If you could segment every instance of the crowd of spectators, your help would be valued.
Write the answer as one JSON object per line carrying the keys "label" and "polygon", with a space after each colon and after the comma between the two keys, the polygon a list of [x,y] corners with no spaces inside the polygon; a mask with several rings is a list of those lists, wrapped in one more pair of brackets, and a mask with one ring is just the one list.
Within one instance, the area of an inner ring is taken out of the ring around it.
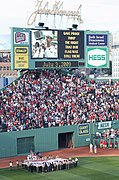
{"label": "crowd of spectators", "polygon": [[76,70],[72,72],[72,75],[68,74],[64,74],[61,70],[36,70],[32,71],[29,71],[23,75],[20,79],[14,82],[3,90],[0,91],[0,123],[1,131],[17,131],[38,128],[50,127],[79,124],[80,123],[95,122],[108,121],[119,120],[119,82],[117,81],[114,82],[110,81],[98,81],[96,82],[92,79],[88,80],[85,75],[80,73]]}
{"label": "crowd of spectators", "polygon": [[112,128],[104,130],[102,133],[97,132],[96,135],[96,137],[103,138],[112,139],[116,137],[119,137],[119,129],[115,129]]}

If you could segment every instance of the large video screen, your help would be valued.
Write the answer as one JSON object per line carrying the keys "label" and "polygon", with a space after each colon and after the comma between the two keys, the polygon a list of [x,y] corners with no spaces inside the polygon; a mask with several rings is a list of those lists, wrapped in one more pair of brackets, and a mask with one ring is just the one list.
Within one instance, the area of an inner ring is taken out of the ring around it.
{"label": "large video screen", "polygon": [[65,30],[46,30],[32,29],[31,32],[31,59],[44,59],[42,58],[49,59],[59,59],[57,60],[64,59],[84,59],[84,31]]}
{"label": "large video screen", "polygon": [[54,59],[58,58],[58,49],[57,44],[58,46],[58,41],[57,37],[58,31],[52,30],[32,30],[31,33],[31,42],[32,48],[31,53],[32,51],[31,58],[35,59],[33,58],[56,58]]}

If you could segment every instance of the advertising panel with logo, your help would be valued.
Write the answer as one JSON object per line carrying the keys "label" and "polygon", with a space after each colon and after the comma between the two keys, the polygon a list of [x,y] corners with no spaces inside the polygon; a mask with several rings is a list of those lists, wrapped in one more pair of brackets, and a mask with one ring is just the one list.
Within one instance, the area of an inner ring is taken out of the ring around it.
{"label": "advertising panel with logo", "polygon": [[108,68],[109,66],[109,47],[108,43],[109,45],[108,38],[108,32],[106,31],[101,32],[97,32],[89,31],[91,32],[86,32],[85,50],[86,52],[85,56],[86,58],[86,67],[91,68]]}
{"label": "advertising panel with logo", "polygon": [[15,31],[13,31],[13,35],[12,48],[12,60],[11,58],[12,69],[28,69],[29,65],[29,32],[23,31],[23,29],[18,29],[18,32],[15,28]]}
{"label": "advertising panel with logo", "polygon": [[90,125],[88,124],[79,124],[78,129],[78,135],[88,135],[90,132]]}

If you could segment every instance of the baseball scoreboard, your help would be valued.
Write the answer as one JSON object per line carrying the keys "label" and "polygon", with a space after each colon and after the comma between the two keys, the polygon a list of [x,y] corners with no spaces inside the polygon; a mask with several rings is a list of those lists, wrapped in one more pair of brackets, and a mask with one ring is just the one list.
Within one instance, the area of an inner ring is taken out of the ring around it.
{"label": "baseball scoreboard", "polygon": [[[17,28],[13,27],[11,30],[12,37],[11,54],[11,68],[14,69],[18,70],[23,69],[31,69],[54,68],[86,68],[86,65],[91,67],[92,68],[93,68],[93,64],[97,65],[97,61],[103,62],[104,67],[108,67],[108,60],[107,56],[108,50],[108,32],[97,32],[73,30],[67,30],[45,29],[41,29],[21,28]],[[90,55],[90,59],[87,64],[87,62],[86,62],[88,58],[89,54]],[[98,55],[93,57],[93,52]],[[103,51],[105,51],[104,55]],[[101,57],[102,59],[98,58]],[[99,49],[102,48],[104,49]],[[97,54],[100,53],[102,54]],[[104,61],[105,58],[105,63]]]}

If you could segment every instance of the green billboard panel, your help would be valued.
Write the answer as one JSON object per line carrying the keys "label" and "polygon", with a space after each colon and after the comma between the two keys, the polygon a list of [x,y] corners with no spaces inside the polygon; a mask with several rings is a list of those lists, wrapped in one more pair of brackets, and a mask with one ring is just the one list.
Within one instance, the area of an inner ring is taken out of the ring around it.
{"label": "green billboard panel", "polygon": [[12,28],[11,31],[12,40],[11,43],[11,69],[16,70],[24,69],[28,69],[29,68],[29,64],[30,50],[30,29],[26,28]]}
{"label": "green billboard panel", "polygon": [[103,68],[108,67],[108,53],[107,48],[87,48],[87,67],[90,68]]}
{"label": "green billboard panel", "polygon": [[86,31],[85,34],[85,56],[86,64],[86,68],[108,68],[109,66],[109,32],[107,31]]}

